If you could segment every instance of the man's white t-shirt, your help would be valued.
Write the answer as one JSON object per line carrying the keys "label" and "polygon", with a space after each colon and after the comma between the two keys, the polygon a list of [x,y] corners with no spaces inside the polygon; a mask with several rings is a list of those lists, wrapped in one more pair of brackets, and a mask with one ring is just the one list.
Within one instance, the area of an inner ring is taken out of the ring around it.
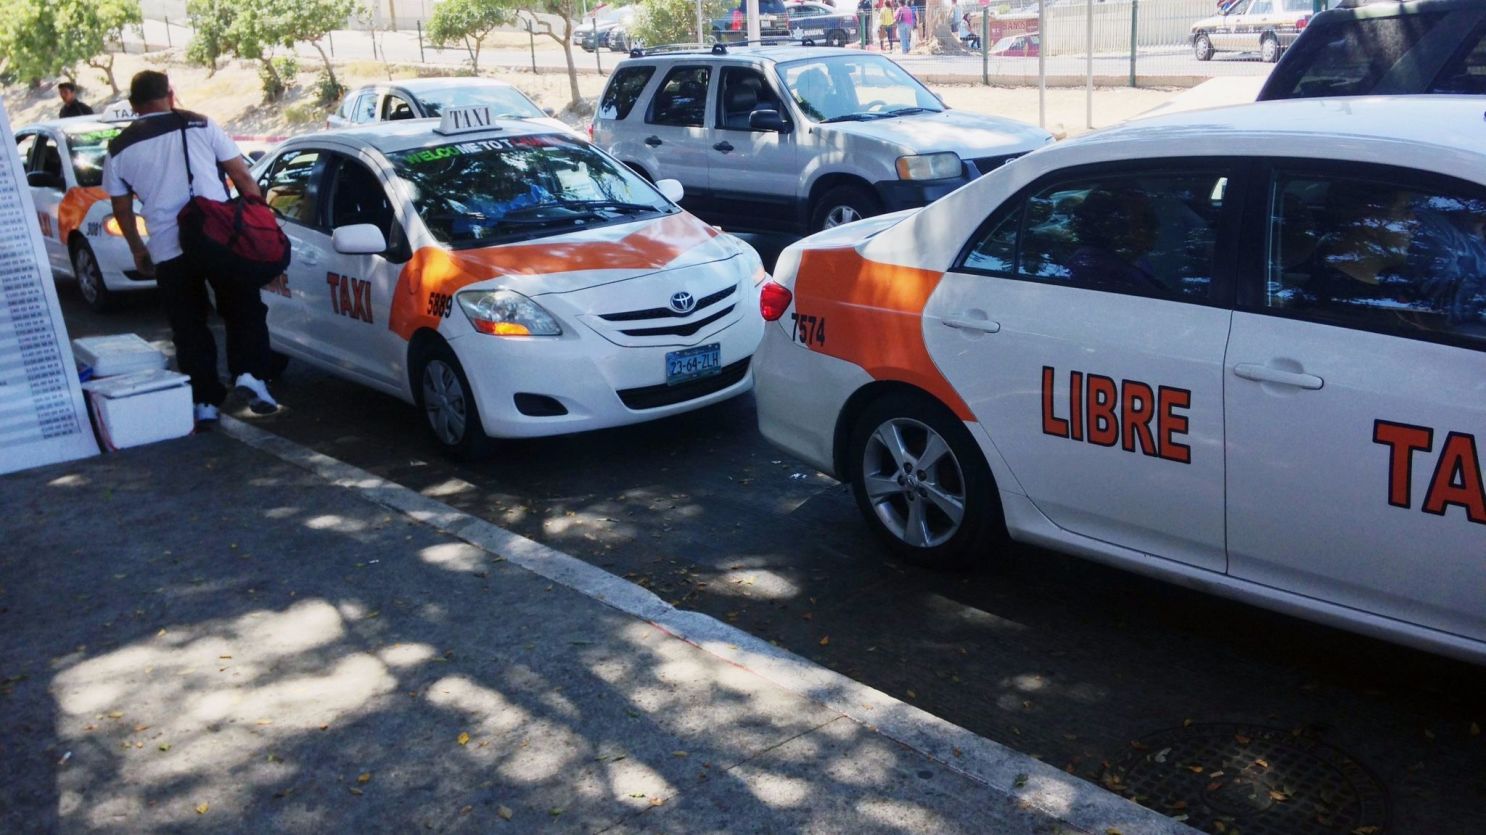
{"label": "man's white t-shirt", "polygon": [[[229,197],[218,168],[218,163],[242,157],[239,148],[214,122],[198,114],[178,110],[141,116],[110,142],[104,165],[102,186],[110,197],[122,197],[132,193],[138,197],[148,232],[147,248],[153,261],[160,263],[181,256],[177,216],[193,194],[225,202]],[[188,188],[186,161],[182,149],[181,119],[186,120],[191,169],[194,179]]]}

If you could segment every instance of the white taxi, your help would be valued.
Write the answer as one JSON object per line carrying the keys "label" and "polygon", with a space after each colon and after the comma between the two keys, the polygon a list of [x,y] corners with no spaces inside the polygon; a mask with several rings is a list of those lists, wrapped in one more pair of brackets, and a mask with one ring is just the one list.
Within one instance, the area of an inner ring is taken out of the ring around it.
{"label": "white taxi", "polygon": [[496,438],[545,436],[629,424],[692,410],[744,393],[752,387],[751,358],[763,333],[756,289],[766,276],[756,251],[678,208],[680,184],[664,181],[653,185],[579,137],[528,122],[491,118],[487,108],[449,108],[440,120],[390,122],[292,138],[253,168],[268,203],[280,216],[294,252],[288,272],[264,288],[272,345],[278,351],[421,406],[436,441],[455,457],[476,457]]}
{"label": "white taxi", "polygon": [[[132,112],[120,111],[103,119],[91,116],[52,120],[29,125],[16,132],[18,151],[36,207],[38,219],[53,272],[75,276],[82,298],[97,311],[107,310],[117,293],[153,288],[156,282],[138,272],[126,240],[112,212],[111,202],[101,186],[103,162],[109,142],[134,118]],[[141,214],[135,214],[142,236],[148,237]]]}
{"label": "white taxi", "polygon": [[786,249],[760,295],[768,327],[756,363],[759,428],[773,443],[851,484],[868,523],[906,556],[933,565],[979,558],[1008,536],[1358,631],[1479,661],[1486,660],[1486,508],[1479,440],[1486,432],[1486,132],[1478,96],[1281,101],[1153,118],[1039,150],[919,210],[874,218],[818,234]]}

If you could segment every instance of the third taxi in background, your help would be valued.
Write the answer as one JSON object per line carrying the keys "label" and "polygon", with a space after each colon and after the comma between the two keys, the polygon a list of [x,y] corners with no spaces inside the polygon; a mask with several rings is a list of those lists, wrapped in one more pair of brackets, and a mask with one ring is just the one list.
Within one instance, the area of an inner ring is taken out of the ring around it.
{"label": "third taxi in background", "polygon": [[759,421],[770,441],[850,483],[869,524],[912,559],[939,564],[982,556],[1006,535],[1317,620],[1481,661],[1486,659],[1486,506],[1480,441],[1486,429],[1486,134],[1479,97],[1404,97],[1276,102],[1154,118],[1039,150],[926,207],[832,229],[786,249],[760,299],[769,326],[757,359]]}
{"label": "third taxi in background", "polygon": [[294,252],[288,273],[264,289],[275,349],[423,407],[436,441],[455,456],[477,456],[492,438],[550,435],[626,424],[687,411],[743,393],[752,386],[750,361],[762,332],[756,289],[766,275],[754,249],[677,208],[681,188],[675,182],[650,183],[579,138],[518,120],[492,119],[488,108],[445,110],[443,121],[421,120],[332,131],[290,139],[254,168],[269,205],[281,215]]}

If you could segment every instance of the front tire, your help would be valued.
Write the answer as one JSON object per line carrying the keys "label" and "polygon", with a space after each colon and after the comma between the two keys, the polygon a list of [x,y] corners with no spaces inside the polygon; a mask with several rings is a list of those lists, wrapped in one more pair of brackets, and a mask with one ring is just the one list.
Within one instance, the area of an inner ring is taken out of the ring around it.
{"label": "front tire", "polygon": [[849,447],[852,491],[871,528],[907,561],[933,568],[957,568],[981,559],[1006,540],[1004,520],[989,466],[963,423],[944,406],[922,395],[892,393],[870,404],[857,419]]}
{"label": "front tire", "polygon": [[817,203],[812,214],[811,227],[812,231],[819,231],[883,213],[883,206],[877,196],[867,188],[857,185],[842,185],[828,190]]}
{"label": "front tire", "polygon": [[1278,42],[1277,37],[1272,34],[1266,34],[1261,41],[1261,48],[1260,52],[1262,61],[1266,63],[1276,63],[1279,59],[1281,51]]}
{"label": "front tire", "polygon": [[493,444],[485,433],[473,392],[460,362],[449,345],[440,339],[427,344],[413,364],[415,397],[431,436],[445,454],[454,459],[468,461],[480,459],[489,453]]}
{"label": "front tire", "polygon": [[1209,38],[1206,34],[1198,34],[1194,39],[1193,43],[1194,55],[1198,61],[1208,61],[1213,57],[1215,50]]}
{"label": "front tire", "polygon": [[847,36],[845,31],[840,29],[835,29],[828,32],[825,39],[828,46],[842,48],[846,46],[847,42]]}
{"label": "front tire", "polygon": [[80,241],[71,248],[71,260],[79,291],[85,302],[96,312],[103,313],[113,309],[116,301],[114,294],[107,288],[95,255],[87,241]]}

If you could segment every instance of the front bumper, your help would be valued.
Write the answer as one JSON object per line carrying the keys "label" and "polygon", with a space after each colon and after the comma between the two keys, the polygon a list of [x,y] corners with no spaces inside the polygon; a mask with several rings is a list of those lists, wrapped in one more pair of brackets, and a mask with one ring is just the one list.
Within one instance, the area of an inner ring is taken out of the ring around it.
{"label": "front bumper", "polygon": [[[697,341],[696,345],[719,343],[723,372],[700,380],[666,386],[664,357],[677,346],[616,346],[584,328],[560,338],[504,338],[472,333],[449,340],[469,379],[487,436],[506,438],[551,436],[634,424],[699,409],[749,391],[753,385],[752,359],[762,336],[763,320],[754,314]],[[529,413],[533,395],[546,405],[557,404],[562,409],[542,409],[544,414],[524,413],[516,397],[520,393]]]}
{"label": "front bumper", "polygon": [[937,180],[886,180],[875,183],[874,188],[887,213],[924,206],[948,194],[970,182],[972,177],[962,176],[960,177]]}
{"label": "front bumper", "polygon": [[96,259],[106,287],[110,291],[124,292],[154,288],[156,284],[154,279],[145,277],[138,272],[126,240],[121,237],[98,235],[87,239]]}

